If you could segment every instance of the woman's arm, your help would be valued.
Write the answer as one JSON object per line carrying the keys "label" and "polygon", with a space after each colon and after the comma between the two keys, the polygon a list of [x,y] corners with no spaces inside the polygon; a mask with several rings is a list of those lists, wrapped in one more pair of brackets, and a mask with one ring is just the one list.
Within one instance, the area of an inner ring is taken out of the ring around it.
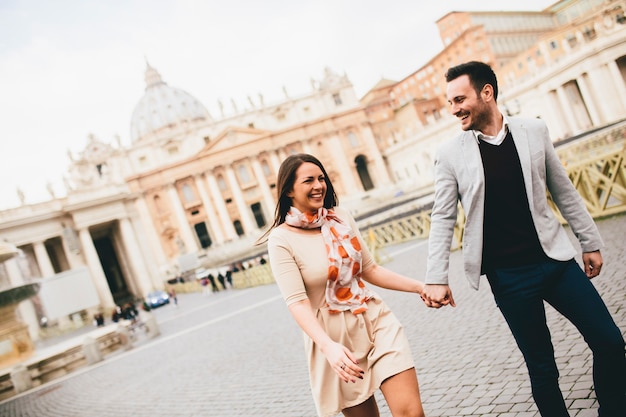
{"label": "woman's arm", "polygon": [[377,264],[375,264],[362,273],[362,278],[367,282],[382,288],[393,290],[416,293],[421,296],[424,288],[424,282],[410,278],[392,271]]}
{"label": "woman's arm", "polygon": [[291,304],[288,307],[290,312],[301,329],[312,339],[315,344],[319,346],[333,370],[346,382],[350,381],[355,382],[355,377],[359,377],[364,371],[358,366],[358,362],[350,350],[344,346],[332,340],[321,326],[313,313],[309,299],[305,299]]}
{"label": "woman's arm", "polygon": [[342,345],[333,341],[320,324],[315,316],[305,288],[304,281],[299,268],[295,260],[295,256],[288,241],[274,233],[269,235],[268,244],[268,253],[272,272],[291,313],[298,325],[321,350],[326,357],[332,369],[346,382],[350,380],[354,382],[356,377],[360,377],[363,371],[356,363],[356,359],[348,349]]}
{"label": "woman's arm", "polygon": [[349,223],[351,228],[354,230],[360,243],[362,256],[362,268],[363,266],[362,278],[366,281],[379,287],[393,290],[416,293],[421,296],[423,291],[424,283],[394,272],[377,264],[374,260],[366,245],[361,233],[354,219],[347,211],[340,209],[340,212]]}

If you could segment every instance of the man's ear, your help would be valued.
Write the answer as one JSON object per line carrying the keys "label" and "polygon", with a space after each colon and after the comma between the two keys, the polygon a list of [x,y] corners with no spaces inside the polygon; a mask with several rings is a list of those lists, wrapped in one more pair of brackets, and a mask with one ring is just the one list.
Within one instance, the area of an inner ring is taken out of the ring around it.
{"label": "man's ear", "polygon": [[493,100],[494,96],[494,92],[493,87],[491,84],[485,84],[481,92],[481,95],[483,99],[484,100],[482,101]]}

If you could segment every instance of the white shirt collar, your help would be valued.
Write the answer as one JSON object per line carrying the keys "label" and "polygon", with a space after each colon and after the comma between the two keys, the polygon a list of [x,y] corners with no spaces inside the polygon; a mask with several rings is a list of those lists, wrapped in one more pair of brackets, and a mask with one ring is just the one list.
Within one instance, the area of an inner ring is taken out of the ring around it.
{"label": "white shirt collar", "polygon": [[506,115],[502,114],[503,120],[502,128],[501,129],[496,136],[489,136],[477,130],[472,130],[473,133],[477,141],[480,139],[484,141],[493,145],[499,145],[503,142],[505,137],[508,132],[508,126],[509,122]]}

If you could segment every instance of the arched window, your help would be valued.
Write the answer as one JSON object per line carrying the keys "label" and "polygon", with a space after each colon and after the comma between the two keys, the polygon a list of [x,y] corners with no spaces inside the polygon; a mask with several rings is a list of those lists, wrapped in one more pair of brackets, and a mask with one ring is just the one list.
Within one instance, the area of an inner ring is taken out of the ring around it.
{"label": "arched window", "polygon": [[364,190],[367,191],[375,187],[374,186],[369,173],[367,165],[367,159],[364,155],[360,155],[355,158],[355,163],[357,171],[361,180],[362,185]]}
{"label": "arched window", "polygon": [[224,178],[222,175],[218,175],[217,178],[217,180],[218,186],[221,191],[225,191],[228,190],[228,187]]}
{"label": "arched window", "polygon": [[233,223],[233,225],[238,236],[240,236],[244,235],[244,232],[242,224],[240,220],[235,220]]}
{"label": "arched window", "polygon": [[205,223],[201,222],[196,224],[195,223],[194,227],[197,236],[202,248],[207,248],[211,246],[212,242]]}
{"label": "arched window", "polygon": [[250,177],[247,166],[241,163],[238,167],[238,172],[239,178],[243,185],[250,182]]}
{"label": "arched window", "polygon": [[269,165],[266,160],[263,160],[261,163],[262,170],[265,176],[267,177],[271,175],[272,173]]}
{"label": "arched window", "polygon": [[189,184],[185,184],[182,186],[182,190],[183,198],[186,203],[190,203],[196,201],[196,198],[192,188]]}
{"label": "arched window", "polygon": [[253,214],[258,227],[261,228],[265,226],[266,224],[265,218],[262,210],[261,203],[258,202],[251,205],[251,210]]}
{"label": "arched window", "polygon": [[358,147],[359,146],[359,142],[357,137],[355,133],[351,131],[347,134],[351,146],[354,148]]}

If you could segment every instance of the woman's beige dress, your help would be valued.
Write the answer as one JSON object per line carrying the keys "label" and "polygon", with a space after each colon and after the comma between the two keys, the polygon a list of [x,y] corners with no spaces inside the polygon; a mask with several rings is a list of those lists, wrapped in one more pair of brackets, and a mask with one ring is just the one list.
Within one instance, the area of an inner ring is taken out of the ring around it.
{"label": "woman's beige dress", "polygon": [[[279,227],[272,230],[268,240],[268,250],[271,268],[284,299],[288,305],[308,298],[319,322],[333,340],[344,345],[354,353],[365,372],[363,380],[357,379],[356,383],[345,383],[330,366],[324,355],[308,336],[304,335],[306,352],[309,366],[311,387],[318,414],[322,416],[333,416],[339,413],[342,409],[360,404],[372,396],[386,378],[414,367],[411,350],[401,324],[377,294],[373,293],[374,298],[368,302],[368,310],[362,314],[354,315],[350,311],[330,314],[326,306],[325,295],[328,267],[327,253],[321,233],[300,233],[285,227]],[[357,229],[354,220],[346,211],[336,208],[336,213],[356,231],[361,243],[363,259],[363,271],[373,266],[374,262]]]}

